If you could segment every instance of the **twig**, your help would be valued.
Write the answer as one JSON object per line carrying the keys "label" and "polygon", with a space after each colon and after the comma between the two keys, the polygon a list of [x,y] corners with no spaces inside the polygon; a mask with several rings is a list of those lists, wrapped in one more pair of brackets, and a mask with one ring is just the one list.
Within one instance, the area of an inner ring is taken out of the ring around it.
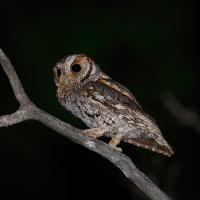
{"label": "twig", "polygon": [[85,136],[82,131],[74,127],[67,123],[62,121],[55,117],[38,108],[28,97],[25,92],[21,83],[10,61],[6,56],[0,48],[0,62],[5,72],[8,77],[10,82],[16,98],[19,102],[20,106],[18,110],[12,114],[6,115],[0,117],[0,127],[4,127],[18,123],[26,120],[33,119],[39,121],[56,132],[85,147],[90,150],[94,151],[111,162],[123,172],[125,176],[139,187],[150,199],[157,200],[167,200],[170,198],[162,191],[142,172],[138,169],[130,159],[130,158],[116,150],[115,150],[105,143],[99,140]]}
{"label": "twig", "polygon": [[194,130],[199,133],[200,133],[200,116],[194,111],[193,110],[186,107],[172,94],[170,93],[166,93],[166,94],[162,96],[161,100],[163,104],[173,117],[183,125],[191,127]]}

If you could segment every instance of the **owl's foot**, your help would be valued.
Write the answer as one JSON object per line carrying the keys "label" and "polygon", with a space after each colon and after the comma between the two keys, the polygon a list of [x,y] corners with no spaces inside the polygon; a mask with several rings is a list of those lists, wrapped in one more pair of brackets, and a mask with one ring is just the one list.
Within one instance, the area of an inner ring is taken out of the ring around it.
{"label": "owl's foot", "polygon": [[83,130],[83,133],[88,136],[90,137],[97,138],[103,136],[104,134],[109,132],[109,129],[107,128],[93,128],[89,129]]}
{"label": "owl's foot", "polygon": [[111,147],[121,152],[122,152],[122,148],[116,146],[119,144],[120,144],[121,140],[123,135],[120,133],[116,133],[110,141],[109,144]]}

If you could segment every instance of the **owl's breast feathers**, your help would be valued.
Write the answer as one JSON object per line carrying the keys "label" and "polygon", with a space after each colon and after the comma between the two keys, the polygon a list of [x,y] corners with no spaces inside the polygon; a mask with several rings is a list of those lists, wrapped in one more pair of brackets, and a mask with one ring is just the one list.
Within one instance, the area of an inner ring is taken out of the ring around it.
{"label": "owl's breast feathers", "polygon": [[126,122],[132,124],[133,128],[133,133],[135,127],[139,133],[138,137],[133,136],[132,138],[130,134],[127,139],[125,136],[124,140],[129,143],[161,153],[165,155],[170,156],[173,154],[173,150],[163,137],[158,126],[154,120],[148,115],[144,112],[142,108],[133,95],[127,88],[111,79],[98,79],[100,80],[93,81],[86,83],[83,87],[83,91],[87,96],[88,98],[92,98],[92,100],[101,105],[106,109],[112,110],[115,115],[122,116]]}

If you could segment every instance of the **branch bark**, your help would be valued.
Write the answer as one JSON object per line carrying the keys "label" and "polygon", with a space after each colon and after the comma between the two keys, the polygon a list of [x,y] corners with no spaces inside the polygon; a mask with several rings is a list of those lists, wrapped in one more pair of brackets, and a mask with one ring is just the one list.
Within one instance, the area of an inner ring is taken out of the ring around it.
{"label": "branch bark", "polygon": [[99,140],[85,136],[82,131],[74,127],[67,123],[60,120],[37,107],[28,97],[25,92],[22,85],[20,80],[17,75],[10,61],[0,48],[0,62],[5,72],[8,77],[10,82],[16,98],[20,104],[19,109],[15,112],[9,115],[0,116],[0,127],[5,127],[27,120],[31,119],[36,120],[42,123],[56,132],[83,146],[88,149],[93,151],[99,154],[108,160],[121,170],[125,176],[139,187],[150,199],[157,200],[169,200],[169,197],[157,186],[142,172],[136,167],[129,157],[114,149],[105,143]]}

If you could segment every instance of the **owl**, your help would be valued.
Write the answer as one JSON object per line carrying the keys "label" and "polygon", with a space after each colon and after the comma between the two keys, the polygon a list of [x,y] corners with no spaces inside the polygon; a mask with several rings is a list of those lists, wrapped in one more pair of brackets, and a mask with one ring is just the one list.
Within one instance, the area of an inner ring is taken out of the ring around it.
{"label": "owl", "polygon": [[83,54],[73,55],[63,58],[53,67],[55,83],[57,87],[57,97],[62,106],[84,122],[89,128],[83,131],[83,133],[91,137],[97,138],[103,136],[111,137],[109,144],[116,149],[120,150],[122,149],[116,146],[122,141],[159,153],[169,156],[173,155],[173,150],[164,138],[157,124],[142,108],[132,93],[125,87],[119,83],[113,80],[101,70],[99,66],[90,58]]}

